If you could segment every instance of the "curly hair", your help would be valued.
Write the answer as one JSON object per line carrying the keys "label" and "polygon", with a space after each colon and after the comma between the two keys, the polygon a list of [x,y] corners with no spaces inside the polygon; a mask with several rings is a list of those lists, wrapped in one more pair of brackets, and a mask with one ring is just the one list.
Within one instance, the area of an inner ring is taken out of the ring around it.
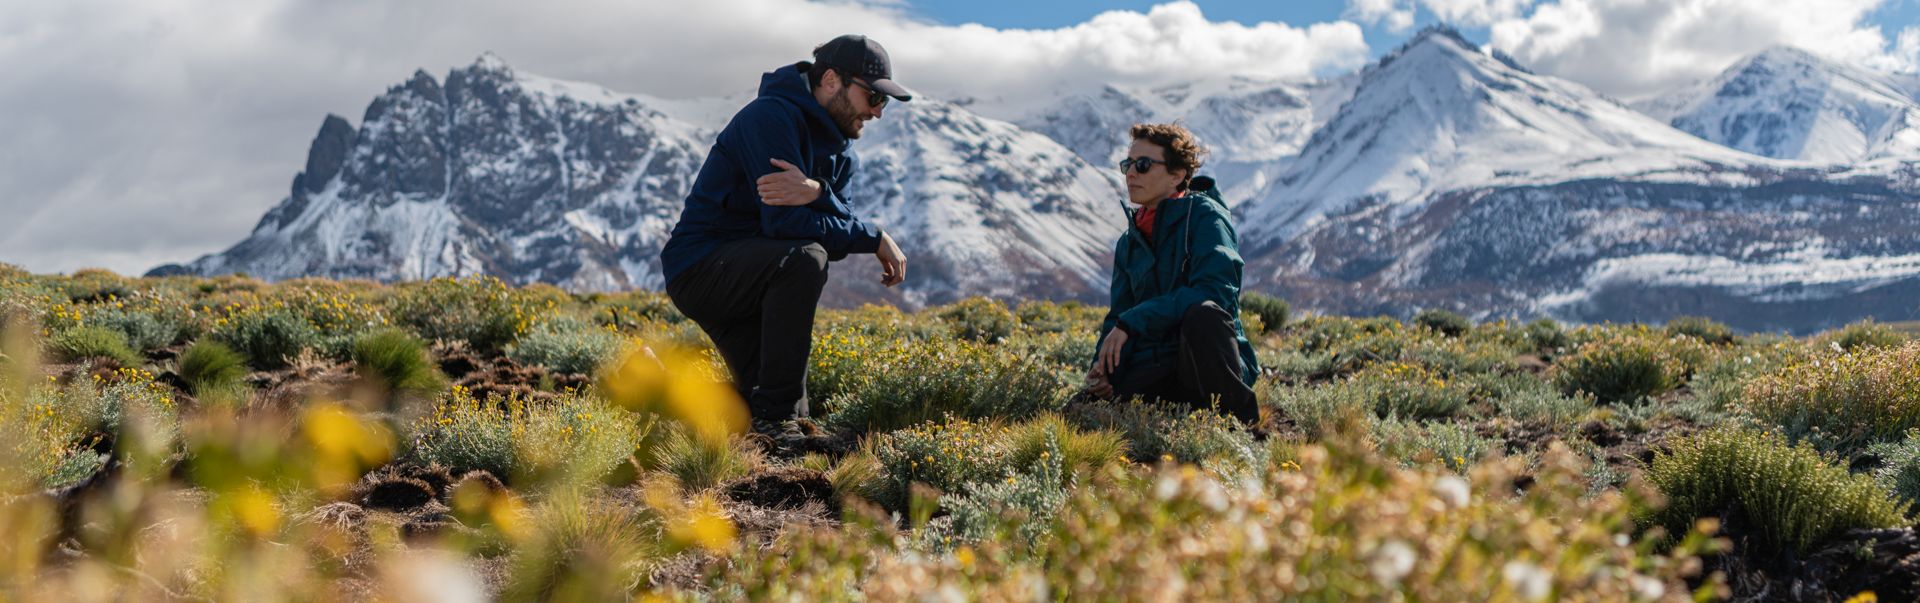
{"label": "curly hair", "polygon": [[1209,152],[1188,129],[1178,124],[1134,124],[1129,131],[1134,141],[1145,141],[1163,148],[1165,152],[1167,170],[1187,170],[1186,176],[1178,186],[1178,190],[1186,191],[1192,178],[1203,164]]}

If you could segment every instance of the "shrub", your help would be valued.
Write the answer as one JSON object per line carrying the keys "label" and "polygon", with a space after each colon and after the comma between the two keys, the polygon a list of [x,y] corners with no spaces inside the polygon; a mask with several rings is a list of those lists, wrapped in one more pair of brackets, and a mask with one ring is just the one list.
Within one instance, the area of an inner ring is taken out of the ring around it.
{"label": "shrub", "polygon": [[1451,417],[1457,415],[1470,402],[1471,388],[1467,385],[1444,377],[1418,365],[1396,362],[1370,366],[1337,387],[1352,390],[1377,416],[1414,419]]}
{"label": "shrub", "polygon": [[1124,463],[1127,459],[1127,441],[1119,433],[1105,430],[1080,430],[1058,414],[1045,413],[1029,421],[1011,426],[1007,435],[1011,463],[1018,467],[1036,467],[1044,454],[1050,454],[1059,462],[1062,469],[1058,473],[1063,480],[1068,480],[1077,475],[1090,474],[1113,463]]}
{"label": "shrub", "polygon": [[537,365],[560,373],[591,374],[618,355],[625,341],[619,334],[572,318],[561,317],[542,321],[507,348],[507,355],[522,364]]}
{"label": "shrub", "polygon": [[949,418],[946,422],[928,423],[880,435],[872,446],[872,455],[885,470],[886,480],[880,489],[879,502],[893,509],[905,509],[911,483],[922,483],[944,492],[959,493],[965,484],[1001,480],[1013,470],[1006,428],[997,424],[976,422],[961,418]]}
{"label": "shrub", "polygon": [[433,414],[415,423],[408,460],[421,464],[441,464],[456,474],[478,469],[519,482],[538,482],[560,479],[587,481],[599,479],[631,456],[647,427],[626,412],[609,407],[597,399],[570,394],[547,401],[530,401],[517,397],[490,396],[485,402],[476,399],[464,388],[456,385],[452,393],[442,398]]}
{"label": "shrub", "polygon": [[1738,405],[1749,382],[1758,377],[1810,359],[1819,353],[1819,349],[1794,340],[1786,340],[1769,343],[1737,347],[1696,373],[1690,384],[1691,389],[1702,401],[1715,410],[1724,410]]}
{"label": "shrub", "polygon": [[1167,460],[1230,471],[1256,468],[1264,458],[1264,451],[1235,420],[1208,410],[1194,410],[1174,404],[1145,402],[1118,402],[1114,403],[1093,403],[1075,407],[1071,417],[1084,428],[1116,432],[1126,439],[1128,455],[1137,461],[1152,462]]}
{"label": "shrub", "polygon": [[1687,374],[1686,366],[1663,348],[1664,342],[1646,337],[1612,336],[1585,343],[1573,353],[1559,358],[1550,371],[1552,380],[1565,393],[1570,395],[1580,392],[1591,393],[1602,405],[1629,402],[1670,391],[1679,385]]}
{"label": "shrub", "polygon": [[962,340],[877,339],[863,335],[827,334],[815,337],[807,390],[818,399],[825,399],[823,421],[829,427],[862,431],[885,431],[936,419],[948,414],[969,418],[997,418],[1015,420],[1061,406],[1073,381],[1049,365],[1031,362],[1006,350]]}
{"label": "shrub", "polygon": [[594,324],[613,328],[622,332],[634,329],[646,323],[660,323],[677,324],[689,321],[673,304],[669,297],[660,292],[640,290],[610,295],[601,295],[596,300],[593,319]]}
{"label": "shrub", "polygon": [[1870,319],[1852,323],[1838,330],[1825,333],[1815,340],[1824,347],[1836,348],[1840,352],[1854,352],[1870,347],[1897,347],[1908,341],[1908,337],[1887,326]]}
{"label": "shrub", "polygon": [[1900,438],[1906,430],[1920,427],[1920,343],[1910,343],[1898,348],[1863,347],[1854,352],[1822,354],[1750,381],[1736,410],[1779,428],[1795,441],[1808,440],[1826,450],[1851,452],[1871,443]]}
{"label": "shrub", "polygon": [[1670,319],[1662,330],[1669,338],[1682,336],[1691,337],[1709,345],[1725,345],[1733,343],[1735,339],[1733,332],[1728,326],[1704,317],[1683,316]]}
{"label": "shrub", "polygon": [[1285,301],[1269,295],[1253,291],[1243,290],[1240,295],[1239,306],[1241,310],[1258,316],[1264,328],[1261,333],[1271,332],[1285,327],[1290,317],[1292,307]]}
{"label": "shrub", "polygon": [[941,506],[951,510],[953,532],[960,542],[978,542],[988,539],[1005,542],[1017,536],[1016,544],[1023,549],[1039,543],[1049,532],[1051,520],[1068,495],[1068,478],[1057,441],[1048,436],[1033,461],[1034,471],[1009,475],[1004,481],[965,484],[965,494],[949,494],[941,498]]}
{"label": "shrub", "polygon": [[1550,319],[1542,318],[1528,323],[1523,329],[1524,338],[1530,345],[1532,351],[1550,356],[1558,353],[1562,349],[1570,345],[1571,339],[1558,323]]}
{"label": "shrub", "polygon": [[1868,448],[1867,452],[1879,458],[1881,465],[1872,472],[1875,480],[1901,503],[1907,505],[1911,512],[1915,503],[1920,503],[1920,430],[1909,430],[1902,441],[1877,444]]}
{"label": "shrub", "polygon": [[1452,311],[1435,308],[1431,308],[1421,311],[1414,315],[1412,322],[1419,326],[1449,337],[1457,337],[1465,334],[1473,328],[1473,322],[1464,316]]}
{"label": "shrub", "polygon": [[651,454],[653,467],[674,477],[685,491],[691,492],[704,490],[738,477],[746,475],[755,467],[761,464],[760,457],[739,438],[733,438],[726,442],[715,442],[691,436],[684,429],[668,428]]}
{"label": "shrub", "polygon": [[252,367],[263,370],[272,370],[285,367],[304,350],[317,348],[321,342],[319,332],[302,317],[283,309],[246,309],[216,321],[211,337],[247,357]]}
{"label": "shrub", "polygon": [[949,326],[954,337],[982,343],[996,343],[1011,335],[1019,321],[1003,303],[984,297],[973,297],[934,310],[934,314]]}
{"label": "shrub", "polygon": [[1389,420],[1375,423],[1372,435],[1382,455],[1409,467],[1422,464],[1435,463],[1459,473],[1464,473],[1496,447],[1498,443],[1478,435],[1468,427],[1452,423]]}
{"label": "shrub", "polygon": [[1104,319],[1106,308],[1090,306],[1074,301],[1057,303],[1048,301],[1026,301],[1019,304],[1014,311],[1022,328],[1028,331],[1039,333],[1094,333]]}
{"label": "shrub", "polygon": [[129,347],[138,354],[164,347],[173,343],[182,334],[180,325],[164,320],[153,313],[140,311],[130,311],[119,309],[97,311],[88,318],[89,322],[115,330],[125,335]]}
{"label": "shrub", "polygon": [[1848,529],[1893,527],[1903,523],[1905,505],[1895,503],[1868,475],[1850,475],[1844,467],[1834,465],[1808,445],[1792,447],[1773,435],[1732,428],[1719,428],[1678,440],[1669,451],[1657,453],[1646,475],[1668,499],[1665,508],[1649,512],[1653,521],[1674,533],[1684,533],[1698,518],[1725,514],[1723,518],[1765,552],[1803,551]]}
{"label": "shrub", "polygon": [[662,535],[660,514],[646,506],[630,506],[599,498],[570,494],[547,501],[525,519],[530,526],[528,539],[507,559],[499,598],[510,601],[606,601],[635,599],[635,591],[646,580],[648,567],[669,552]]}
{"label": "shrub", "polygon": [[186,348],[178,359],[177,373],[186,384],[189,392],[201,399],[223,398],[230,402],[244,402],[245,396],[247,371],[243,357],[223,344],[209,340],[201,340]]}
{"label": "shrub", "polygon": [[389,390],[399,392],[424,393],[439,389],[444,379],[431,359],[424,342],[408,333],[395,329],[385,329],[361,336],[353,344],[352,359],[363,378],[376,381]]}
{"label": "shrub", "polygon": [[395,321],[428,340],[451,341],[466,341],[476,350],[491,351],[500,349],[516,337],[524,322],[533,319],[525,309],[515,304],[515,291],[502,281],[491,276],[465,279],[438,279],[401,288],[392,304]]}
{"label": "shrub", "polygon": [[1017,333],[999,346],[1008,352],[1029,362],[1044,363],[1063,370],[1066,379],[1078,379],[1083,378],[1094,357],[1097,334],[1090,330],[1074,332]]}
{"label": "shrub", "polygon": [[1565,394],[1551,384],[1529,376],[1513,376],[1491,380],[1487,385],[1496,409],[1502,415],[1524,423],[1546,426],[1557,431],[1570,426],[1584,417],[1593,410],[1596,401],[1592,395],[1582,392]]}
{"label": "shrub", "polygon": [[48,348],[58,357],[69,362],[100,358],[110,359],[123,367],[136,367],[142,364],[143,358],[130,348],[124,335],[119,331],[99,325],[81,325],[58,332],[48,341]]}

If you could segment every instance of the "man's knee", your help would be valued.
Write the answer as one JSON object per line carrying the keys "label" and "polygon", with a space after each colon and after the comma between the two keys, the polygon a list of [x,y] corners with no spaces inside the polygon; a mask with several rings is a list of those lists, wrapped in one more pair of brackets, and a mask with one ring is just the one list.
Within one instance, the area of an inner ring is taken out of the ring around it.
{"label": "man's knee", "polygon": [[785,276],[807,280],[816,280],[824,282],[829,262],[828,254],[822,245],[816,242],[793,247],[781,261],[778,271]]}

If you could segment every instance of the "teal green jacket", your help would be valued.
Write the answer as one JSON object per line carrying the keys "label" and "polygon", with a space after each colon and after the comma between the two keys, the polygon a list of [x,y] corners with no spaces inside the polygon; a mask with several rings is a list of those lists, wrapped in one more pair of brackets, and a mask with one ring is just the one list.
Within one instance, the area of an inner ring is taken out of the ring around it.
{"label": "teal green jacket", "polygon": [[1152,242],[1133,223],[1133,210],[1128,208],[1127,230],[1116,243],[1109,309],[1095,345],[1095,352],[1114,328],[1123,328],[1129,334],[1118,375],[1151,367],[1172,366],[1177,358],[1177,327],[1188,307],[1210,300],[1233,316],[1244,382],[1251,386],[1258,375],[1258,364],[1239,318],[1238,302],[1244,262],[1239,253],[1236,230],[1212,178],[1194,177],[1185,197],[1163,201],[1156,215]]}

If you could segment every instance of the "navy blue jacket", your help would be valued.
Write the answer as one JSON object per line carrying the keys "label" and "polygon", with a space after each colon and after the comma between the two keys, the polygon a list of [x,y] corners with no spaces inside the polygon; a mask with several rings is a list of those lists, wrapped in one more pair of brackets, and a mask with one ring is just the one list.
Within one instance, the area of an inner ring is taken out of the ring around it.
{"label": "navy blue jacket", "polygon": [[[815,100],[805,72],[811,65],[803,62],[763,74],[758,97],[738,112],[721,132],[696,177],[679,220],[660,254],[666,284],[698,263],[722,243],[747,238],[805,239],[821,243],[834,261],[855,253],[873,253],[879,247],[881,230],[853,215],[843,194],[852,174],[855,159],[849,149],[850,144],[824,107]],[[769,160],[778,157],[827,185],[819,199],[806,206],[782,207],[762,204],[755,182],[762,176],[779,170]]]}

